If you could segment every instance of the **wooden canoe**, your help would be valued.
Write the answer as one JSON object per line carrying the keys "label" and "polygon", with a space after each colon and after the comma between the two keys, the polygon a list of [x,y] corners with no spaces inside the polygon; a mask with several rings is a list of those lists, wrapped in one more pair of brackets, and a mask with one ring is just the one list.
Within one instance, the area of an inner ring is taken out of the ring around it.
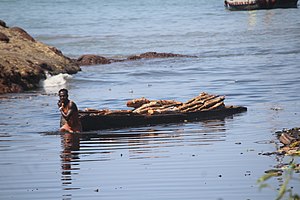
{"label": "wooden canoe", "polygon": [[227,117],[240,113],[247,111],[247,107],[237,106],[226,106],[220,109],[207,111],[186,112],[184,113],[180,112],[157,114],[149,115],[134,113],[130,112],[126,113],[119,112],[107,114],[103,114],[91,111],[79,111],[80,118],[82,125],[83,131],[99,130],[110,129],[114,129],[130,127],[136,127],[154,125],[160,124],[177,123],[208,120],[215,119],[224,119]]}

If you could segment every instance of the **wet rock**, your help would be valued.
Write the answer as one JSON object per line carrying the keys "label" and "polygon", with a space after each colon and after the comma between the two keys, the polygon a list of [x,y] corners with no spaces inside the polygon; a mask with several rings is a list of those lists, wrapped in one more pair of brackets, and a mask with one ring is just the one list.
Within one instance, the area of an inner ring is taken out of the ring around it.
{"label": "wet rock", "polygon": [[132,60],[145,59],[158,58],[162,58],[179,57],[195,57],[197,56],[184,55],[180,54],[166,53],[149,52],[148,52],[138,55],[129,56],[127,59],[128,60]]}
{"label": "wet rock", "polygon": [[0,42],[8,43],[9,41],[9,39],[4,33],[0,32]]}
{"label": "wet rock", "polygon": [[5,27],[3,28],[7,28],[6,23],[4,21],[0,20],[0,26]]}
{"label": "wet rock", "polygon": [[77,64],[81,66],[86,65],[91,65],[106,64],[110,64],[112,61],[111,60],[104,57],[98,55],[88,54],[87,55],[83,55],[78,58],[76,62],[77,62]]}
{"label": "wet rock", "polygon": [[51,50],[56,54],[62,56],[64,56],[62,52],[58,49],[56,47],[50,46],[49,49]]}
{"label": "wet rock", "polygon": [[143,54],[130,56],[126,59],[121,59],[123,60],[117,59],[106,58],[98,55],[90,54],[80,56],[77,60],[74,60],[78,65],[83,66],[93,65],[106,64],[110,64],[116,62],[130,61],[142,59],[148,59],[161,58],[180,57],[197,57],[195,56],[185,55],[179,54],[167,53],[148,52],[144,53]]}
{"label": "wet rock", "polygon": [[21,38],[23,38],[33,42],[35,42],[35,39],[31,36],[23,29],[19,27],[13,27],[9,29],[11,30],[18,33],[19,35],[20,33]]}
{"label": "wet rock", "polygon": [[[0,94],[7,93],[14,93],[37,88],[41,79],[44,79],[46,72],[53,75],[61,73],[66,73],[73,74],[80,71],[80,67],[69,58],[63,55],[59,50],[54,47],[50,47],[34,39],[24,30],[17,27],[11,28],[7,28],[3,26],[0,26],[0,32],[10,40],[2,39],[6,42],[0,42]],[[3,35],[2,38],[6,38]]]}

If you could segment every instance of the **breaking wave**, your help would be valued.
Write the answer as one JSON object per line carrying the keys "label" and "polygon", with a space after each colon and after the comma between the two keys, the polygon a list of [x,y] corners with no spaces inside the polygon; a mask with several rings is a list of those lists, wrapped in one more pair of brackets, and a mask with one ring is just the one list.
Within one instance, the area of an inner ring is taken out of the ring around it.
{"label": "breaking wave", "polygon": [[67,83],[68,80],[72,78],[72,76],[68,74],[63,74],[53,75],[53,76],[48,73],[46,73],[46,79],[41,82],[41,86],[44,88],[47,93],[51,93],[56,92],[61,88],[65,87]]}

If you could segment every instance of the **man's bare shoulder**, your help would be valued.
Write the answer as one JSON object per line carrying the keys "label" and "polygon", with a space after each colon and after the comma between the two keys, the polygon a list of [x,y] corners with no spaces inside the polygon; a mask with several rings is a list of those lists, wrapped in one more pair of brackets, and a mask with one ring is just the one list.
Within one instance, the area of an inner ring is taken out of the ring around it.
{"label": "man's bare shoulder", "polygon": [[71,100],[70,99],[70,103],[69,104],[72,109],[77,109],[77,106],[75,102]]}

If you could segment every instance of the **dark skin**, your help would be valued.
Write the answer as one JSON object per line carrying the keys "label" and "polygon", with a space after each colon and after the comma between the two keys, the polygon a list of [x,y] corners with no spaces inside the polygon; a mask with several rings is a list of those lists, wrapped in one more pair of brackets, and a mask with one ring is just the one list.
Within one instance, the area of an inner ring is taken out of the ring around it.
{"label": "dark skin", "polygon": [[63,108],[64,108],[69,104],[70,100],[69,101],[67,92],[63,91],[59,92],[59,100],[57,104],[61,113],[61,114],[63,117],[64,118],[68,121],[70,117],[71,115],[72,117],[73,112],[77,111],[77,106],[72,102],[71,106],[71,110],[70,108],[69,111],[65,114],[62,109]]}

